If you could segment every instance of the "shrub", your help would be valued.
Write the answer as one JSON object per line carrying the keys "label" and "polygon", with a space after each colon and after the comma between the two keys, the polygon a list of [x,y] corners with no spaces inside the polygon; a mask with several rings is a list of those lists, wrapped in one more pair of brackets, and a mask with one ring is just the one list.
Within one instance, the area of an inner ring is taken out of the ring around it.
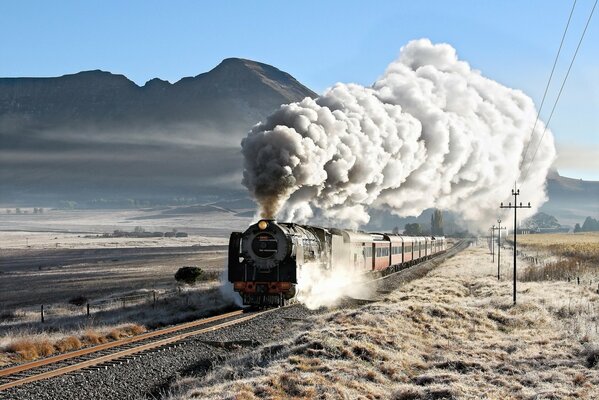
{"label": "shrub", "polygon": [[84,342],[92,345],[104,343],[106,339],[96,332],[92,330],[87,330],[82,337],[82,339]]}
{"label": "shrub", "polygon": [[69,336],[67,337],[62,339],[58,341],[55,345],[56,350],[60,352],[65,352],[69,351],[76,350],[82,347],[83,345],[79,339],[77,337],[73,336]]}
{"label": "shrub", "polygon": [[186,266],[179,268],[175,274],[175,278],[178,282],[182,282],[188,284],[193,284],[198,281],[203,280],[204,272],[201,268],[193,266]]}
{"label": "shrub", "polygon": [[599,346],[587,344],[584,348],[582,354],[586,359],[587,367],[589,368],[593,368],[599,365]]}
{"label": "shrub", "polygon": [[72,298],[68,300],[69,304],[71,304],[77,306],[82,306],[87,303],[88,299],[84,296],[83,295],[79,295],[77,296]]}
{"label": "shrub", "polygon": [[21,356],[22,360],[33,360],[43,356],[48,356],[53,354],[55,350],[51,343],[46,339],[22,339],[11,343],[7,346],[7,350],[15,353]]}

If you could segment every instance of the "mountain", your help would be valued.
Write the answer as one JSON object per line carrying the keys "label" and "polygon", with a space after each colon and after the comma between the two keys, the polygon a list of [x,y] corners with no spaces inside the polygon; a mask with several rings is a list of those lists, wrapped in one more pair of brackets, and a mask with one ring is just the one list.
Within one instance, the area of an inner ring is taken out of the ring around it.
{"label": "mountain", "polygon": [[97,70],[50,78],[0,78],[0,198],[0,202],[37,201],[47,198],[65,199],[106,197],[195,195],[211,191],[228,190],[234,182],[239,191],[241,157],[238,145],[249,129],[282,104],[317,95],[287,73],[269,65],[245,59],[228,58],[207,73],[185,78],[173,84],[159,79],[152,79],[142,86],[137,85],[125,76]]}
{"label": "mountain", "polygon": [[572,227],[577,223],[582,224],[586,217],[591,216],[599,216],[599,181],[585,181],[581,179],[574,179],[560,176],[557,171],[553,171],[548,175],[547,182],[547,192],[549,200],[539,210],[543,212],[555,216],[558,220],[560,224]]}

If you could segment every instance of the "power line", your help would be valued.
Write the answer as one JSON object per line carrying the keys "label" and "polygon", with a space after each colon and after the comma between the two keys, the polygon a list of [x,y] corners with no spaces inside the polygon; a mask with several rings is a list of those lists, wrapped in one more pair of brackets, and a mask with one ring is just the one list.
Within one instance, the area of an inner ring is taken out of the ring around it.
{"label": "power line", "polygon": [[538,111],[536,119],[530,134],[530,138],[528,142],[521,162],[520,169],[524,166],[529,147],[533,139],[535,129],[538,123],[540,116],[552,78],[560,55],[566,35],[576,4],[577,0],[574,0],[572,7],[566,26],[564,30],[558,50],[551,71],[547,84],[545,88],[541,103]]}
{"label": "power line", "polygon": [[580,39],[577,46],[563,81],[554,104],[552,108],[551,112],[546,124],[541,137],[538,143],[535,151],[529,163],[523,178],[521,182],[525,181],[528,175],[528,173],[533,162],[539,149],[555,110],[561,95],[566,82],[568,78],[573,64],[578,53],[580,47],[589,25],[598,1],[599,0],[595,0],[593,7],[590,13]]}

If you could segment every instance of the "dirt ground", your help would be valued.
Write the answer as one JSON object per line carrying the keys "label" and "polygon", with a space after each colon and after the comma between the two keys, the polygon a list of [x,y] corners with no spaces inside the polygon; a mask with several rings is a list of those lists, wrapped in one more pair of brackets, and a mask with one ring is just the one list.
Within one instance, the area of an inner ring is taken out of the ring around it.
{"label": "dirt ground", "polygon": [[[224,269],[226,260],[226,250],[210,250],[177,248],[175,249],[161,249],[161,253],[139,251],[132,255],[127,253],[125,249],[111,251],[107,259],[94,260],[94,254],[83,255],[81,251],[77,251],[77,258],[87,257],[90,261],[71,264],[67,255],[60,259],[51,258],[52,254],[38,254],[35,258],[35,262],[29,261],[28,265],[21,265],[17,268],[5,266],[0,274],[0,292],[2,296],[0,303],[1,309],[7,309],[68,301],[75,296],[83,296],[89,299],[95,299],[110,295],[115,295],[141,289],[155,289],[175,286],[174,274],[180,266],[194,265],[209,271],[220,271]],[[18,257],[0,257],[1,262],[5,264],[20,261]],[[50,260],[54,266],[42,266],[45,260]]]}

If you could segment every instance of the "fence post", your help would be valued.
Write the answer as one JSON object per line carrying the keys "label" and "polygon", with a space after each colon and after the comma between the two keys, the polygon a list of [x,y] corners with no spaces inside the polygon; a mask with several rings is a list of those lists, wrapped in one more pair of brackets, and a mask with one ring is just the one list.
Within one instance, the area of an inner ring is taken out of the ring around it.
{"label": "fence post", "polygon": [[41,308],[41,322],[43,323],[45,322],[44,313],[44,306],[42,303]]}
{"label": "fence post", "polygon": [[122,303],[122,308],[125,308],[125,298],[123,298]]}
{"label": "fence post", "polygon": [[89,301],[86,306],[87,313],[87,317],[91,316],[90,315],[90,306]]}
{"label": "fence post", "polygon": [[157,307],[156,306],[156,292],[157,291],[153,290],[153,308]]}
{"label": "fence post", "polygon": [[577,284],[580,285],[580,277],[577,277]]}

